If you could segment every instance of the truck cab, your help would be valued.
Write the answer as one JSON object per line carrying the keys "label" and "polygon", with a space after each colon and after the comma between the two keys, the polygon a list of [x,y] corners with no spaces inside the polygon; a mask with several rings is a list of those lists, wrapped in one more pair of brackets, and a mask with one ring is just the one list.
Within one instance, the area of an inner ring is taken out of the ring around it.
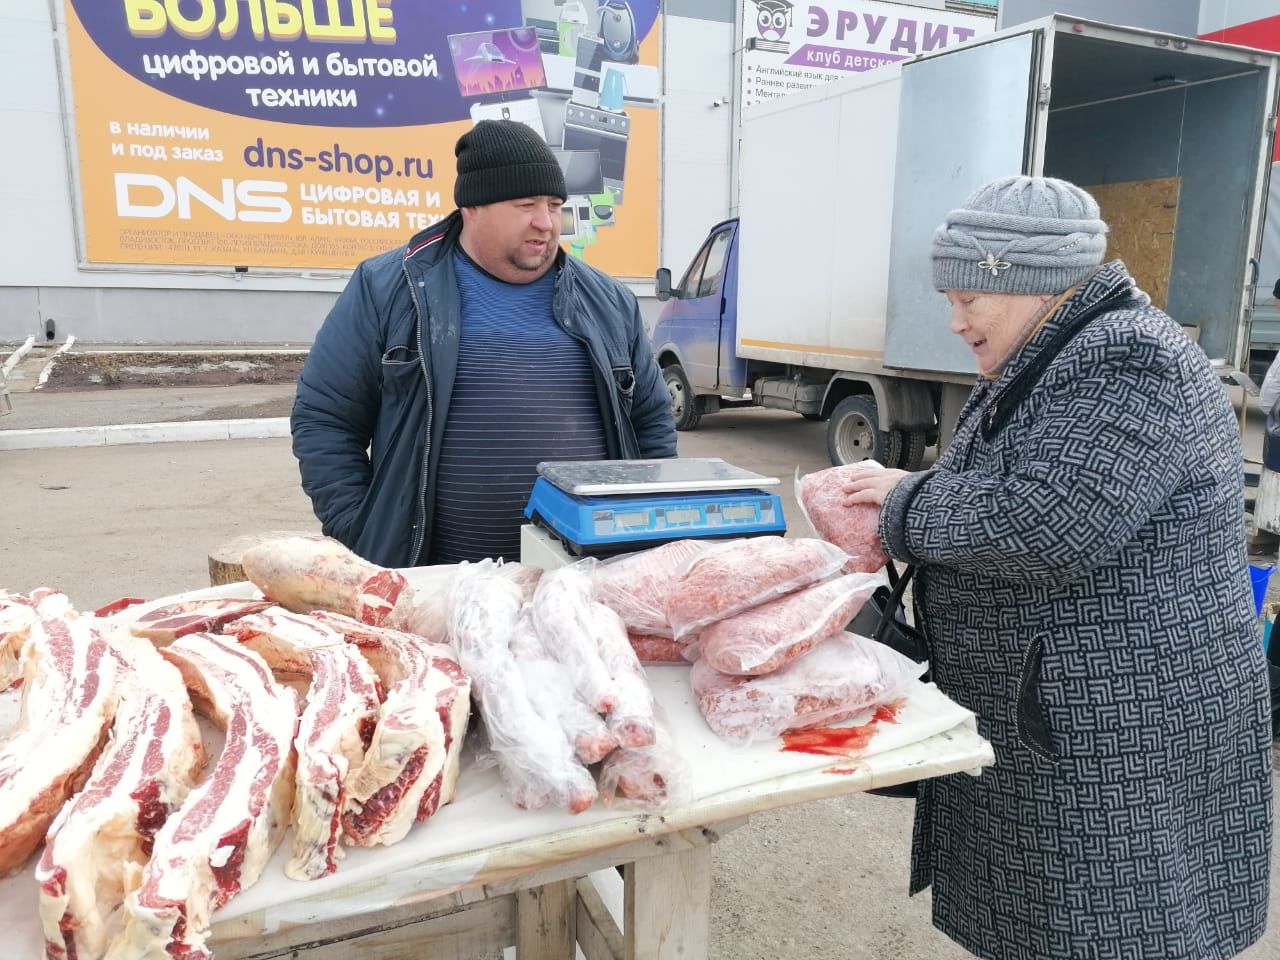
{"label": "truck cab", "polygon": [[[669,268],[659,268],[655,278],[657,297],[665,303],[651,336],[652,351],[661,368],[670,396],[677,430],[694,430],[703,416],[731,407],[758,406],[792,410],[808,420],[827,421],[828,455],[835,465],[871,458],[891,466],[914,469],[921,464],[926,447],[938,439],[934,413],[943,386],[909,382],[894,373],[877,369],[839,370],[745,358],[738,352],[738,318],[740,221],[736,218],[714,224],[676,284]],[[961,395],[969,385],[962,380]]]}
{"label": "truck cab", "polygon": [[736,355],[737,261],[738,219],[730,219],[714,225],[676,285],[670,271],[662,267],[656,277],[658,298],[665,303],[652,334],[653,353],[660,365],[672,402],[673,415],[679,430],[694,429],[703,414],[716,411],[729,398],[745,399],[749,394],[746,381],[747,363]]}

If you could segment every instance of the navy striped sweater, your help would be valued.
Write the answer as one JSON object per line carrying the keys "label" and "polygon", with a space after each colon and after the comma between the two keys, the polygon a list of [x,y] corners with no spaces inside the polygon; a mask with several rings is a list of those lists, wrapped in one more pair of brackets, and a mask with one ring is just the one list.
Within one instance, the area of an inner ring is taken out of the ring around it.
{"label": "navy striped sweater", "polygon": [[607,451],[594,374],[586,346],[563,330],[553,319],[552,304],[558,271],[553,269],[532,284],[509,284],[485,272],[459,249],[453,254],[461,302],[461,331],[457,369],[437,470],[431,563],[449,563],[495,557],[518,560],[522,516],[540,461],[605,459]]}

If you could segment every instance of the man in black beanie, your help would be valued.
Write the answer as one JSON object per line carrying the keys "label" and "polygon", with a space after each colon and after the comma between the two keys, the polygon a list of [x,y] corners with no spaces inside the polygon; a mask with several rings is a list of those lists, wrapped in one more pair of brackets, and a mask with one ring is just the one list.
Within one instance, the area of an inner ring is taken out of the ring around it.
{"label": "man in black beanie", "polygon": [[299,379],[292,420],[293,446],[304,486],[324,531],[371,561],[390,568],[496,557],[518,560],[522,514],[538,461],[673,457],[677,450],[668,394],[649,346],[635,298],[624,286],[559,249],[561,208],[567,197],[563,173],[551,149],[533,130],[517,122],[485,120],[458,139],[454,198],[458,210],[401,247],[360,264],[320,330]]}

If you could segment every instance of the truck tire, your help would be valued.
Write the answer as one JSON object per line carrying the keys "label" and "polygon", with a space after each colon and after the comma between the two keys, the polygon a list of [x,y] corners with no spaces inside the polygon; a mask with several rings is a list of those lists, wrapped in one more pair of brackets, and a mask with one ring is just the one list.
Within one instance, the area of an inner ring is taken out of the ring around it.
{"label": "truck tire", "polygon": [[865,395],[845,397],[835,407],[828,422],[827,435],[828,454],[833,465],[838,466],[871,458],[888,467],[895,467],[900,459],[903,439],[900,431],[883,431],[878,428],[878,409],[873,397]]}
{"label": "truck tire", "polygon": [[671,364],[663,368],[663,375],[671,400],[671,407],[676,429],[681,432],[696,429],[700,419],[700,413],[697,400],[683,368],[678,364]]}
{"label": "truck tire", "polygon": [[915,471],[919,469],[922,463],[924,454],[928,445],[928,432],[921,430],[900,431],[902,437],[900,463],[900,468],[909,471]]}

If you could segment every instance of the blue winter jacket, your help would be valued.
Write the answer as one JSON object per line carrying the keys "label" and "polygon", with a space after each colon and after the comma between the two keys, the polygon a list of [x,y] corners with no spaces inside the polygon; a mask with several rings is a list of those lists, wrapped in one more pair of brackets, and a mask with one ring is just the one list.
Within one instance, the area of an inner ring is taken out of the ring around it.
{"label": "blue winter jacket", "polygon": [[[431,538],[436,468],[454,381],[460,332],[460,305],[452,258],[461,230],[461,216],[456,212],[403,246],[359,265],[319,331],[300,376],[292,417],[293,451],[299,462],[303,486],[326,533],[372,562],[389,567],[413,566]],[[675,457],[676,443],[669,397],[648,343],[635,298],[623,285],[561,252],[552,312],[560,326],[588,347],[595,373],[609,456],[618,459]]]}

